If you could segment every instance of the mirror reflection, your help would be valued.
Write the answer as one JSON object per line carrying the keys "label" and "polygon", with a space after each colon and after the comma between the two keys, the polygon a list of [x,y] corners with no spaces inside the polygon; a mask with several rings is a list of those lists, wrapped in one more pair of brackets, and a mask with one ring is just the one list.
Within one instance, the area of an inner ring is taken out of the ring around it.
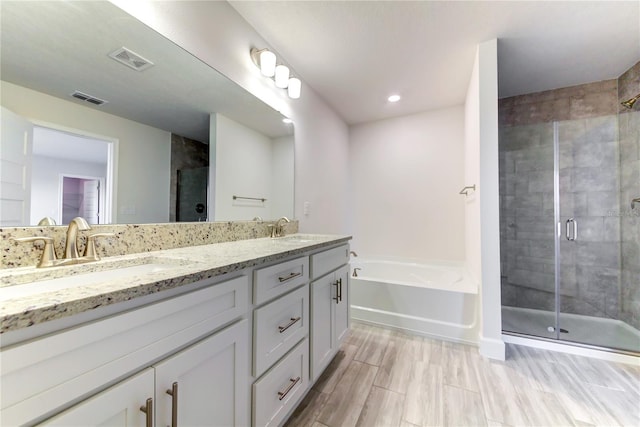
{"label": "mirror reflection", "polygon": [[0,189],[0,226],[36,225],[42,217],[51,217],[60,225],[71,215],[82,215],[94,223],[147,223],[151,222],[271,219],[293,215],[293,126],[282,122],[283,116],[195,57],[108,2],[30,2],[1,1],[1,75],[2,130],[0,149],[3,177]]}

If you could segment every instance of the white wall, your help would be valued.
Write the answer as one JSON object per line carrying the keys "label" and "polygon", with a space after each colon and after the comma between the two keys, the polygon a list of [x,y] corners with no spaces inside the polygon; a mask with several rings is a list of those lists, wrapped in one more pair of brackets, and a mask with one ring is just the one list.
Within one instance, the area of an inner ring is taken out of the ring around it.
{"label": "white wall", "polygon": [[[170,133],[136,122],[102,112],[3,81],[1,85],[1,104],[10,110],[29,119],[56,125],[94,135],[118,140],[117,164],[113,222],[122,223],[140,223],[169,222],[170,149],[171,141]],[[128,210],[132,214],[122,214],[123,209]]]}
{"label": "white wall", "polygon": [[354,240],[352,246],[360,255],[389,256],[427,260],[464,260],[464,197],[458,194],[464,183],[464,110],[462,106],[448,108],[358,125],[350,127],[351,203]]}
{"label": "white wall", "polygon": [[[271,218],[272,188],[272,142],[270,138],[217,113],[216,118],[215,152],[216,166],[213,172],[215,176],[215,220],[250,220],[257,216],[267,219]],[[257,198],[266,198],[267,202],[239,199],[233,201],[233,195]]]}
{"label": "white wall", "polygon": [[480,284],[480,304],[481,322],[480,353],[487,357],[504,360],[505,356],[505,348],[501,336],[500,250],[499,241],[499,189],[498,166],[498,133],[497,40],[493,39],[478,45],[474,67],[468,89],[465,105],[465,177],[468,186],[476,182],[477,190],[473,198],[467,201],[465,218],[466,228],[465,240],[467,263]]}
{"label": "white wall", "polygon": [[35,225],[44,217],[50,217],[56,219],[62,217],[59,204],[60,190],[60,174],[70,175],[100,177],[106,178],[106,164],[89,162],[71,161],[63,159],[40,156],[35,156],[32,158],[31,205],[31,220],[30,224]]}
{"label": "white wall", "polygon": [[[168,2],[113,0],[112,2],[193,54],[295,122],[295,217],[300,220],[300,231],[322,233],[348,233],[347,193],[348,171],[348,127],[303,80],[301,99],[292,100],[287,97],[286,91],[276,88],[271,80],[264,78],[252,62],[249,53],[252,47],[269,47],[263,38],[226,2]],[[305,200],[310,204],[309,215],[302,215]]]}
{"label": "white wall", "polygon": [[290,171],[295,171],[294,158],[295,160],[294,146],[295,142],[293,136],[285,136],[272,140],[272,159],[271,170],[272,176],[271,180],[273,188],[271,196],[271,210],[273,219],[283,216],[290,218],[294,216],[293,208],[294,204],[294,184],[295,175]]}

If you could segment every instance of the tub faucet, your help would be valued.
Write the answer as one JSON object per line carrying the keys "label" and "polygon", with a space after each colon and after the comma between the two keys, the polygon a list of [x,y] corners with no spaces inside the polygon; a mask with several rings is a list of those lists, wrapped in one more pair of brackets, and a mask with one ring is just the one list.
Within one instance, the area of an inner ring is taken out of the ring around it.
{"label": "tub faucet", "polygon": [[68,227],[66,237],[65,250],[64,259],[77,259],[81,257],[78,252],[77,243],[78,231],[85,230],[89,230],[90,226],[84,218],[80,217],[75,217],[77,218],[72,219]]}
{"label": "tub faucet", "polygon": [[352,277],[358,277],[357,271],[362,269],[360,268],[354,268],[353,270]]}
{"label": "tub faucet", "polygon": [[358,257],[358,254],[354,251],[350,251],[350,255],[353,255],[354,257]]}

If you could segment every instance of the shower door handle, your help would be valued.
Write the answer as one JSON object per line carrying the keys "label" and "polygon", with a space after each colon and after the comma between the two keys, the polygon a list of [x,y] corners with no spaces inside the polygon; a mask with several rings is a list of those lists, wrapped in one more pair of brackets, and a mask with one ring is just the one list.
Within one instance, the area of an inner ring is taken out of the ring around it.
{"label": "shower door handle", "polygon": [[577,237],[577,223],[574,218],[568,218],[566,222],[566,239],[569,241],[575,241]]}

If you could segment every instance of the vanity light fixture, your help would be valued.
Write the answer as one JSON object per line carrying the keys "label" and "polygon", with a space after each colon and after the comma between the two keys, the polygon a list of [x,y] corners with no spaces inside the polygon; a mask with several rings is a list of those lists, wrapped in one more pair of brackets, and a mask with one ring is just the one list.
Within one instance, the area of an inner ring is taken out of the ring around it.
{"label": "vanity light fixture", "polygon": [[273,77],[277,87],[284,89],[288,89],[288,96],[293,99],[297,99],[300,97],[301,87],[301,83],[300,79],[294,77],[290,77],[290,71],[288,67],[282,64],[277,65],[277,59],[275,54],[267,49],[261,49],[251,48],[250,55],[255,65],[260,69],[262,74],[267,77]]}
{"label": "vanity light fixture", "polygon": [[275,83],[277,87],[282,88],[287,88],[289,81],[289,68],[284,65],[277,65],[275,69]]}
{"label": "vanity light fixture", "polygon": [[388,101],[394,103],[394,102],[398,102],[401,98],[399,95],[395,94],[388,97]]}
{"label": "vanity light fixture", "polygon": [[301,83],[300,79],[293,77],[289,79],[288,92],[288,96],[293,99],[297,99],[300,98],[301,88]]}

